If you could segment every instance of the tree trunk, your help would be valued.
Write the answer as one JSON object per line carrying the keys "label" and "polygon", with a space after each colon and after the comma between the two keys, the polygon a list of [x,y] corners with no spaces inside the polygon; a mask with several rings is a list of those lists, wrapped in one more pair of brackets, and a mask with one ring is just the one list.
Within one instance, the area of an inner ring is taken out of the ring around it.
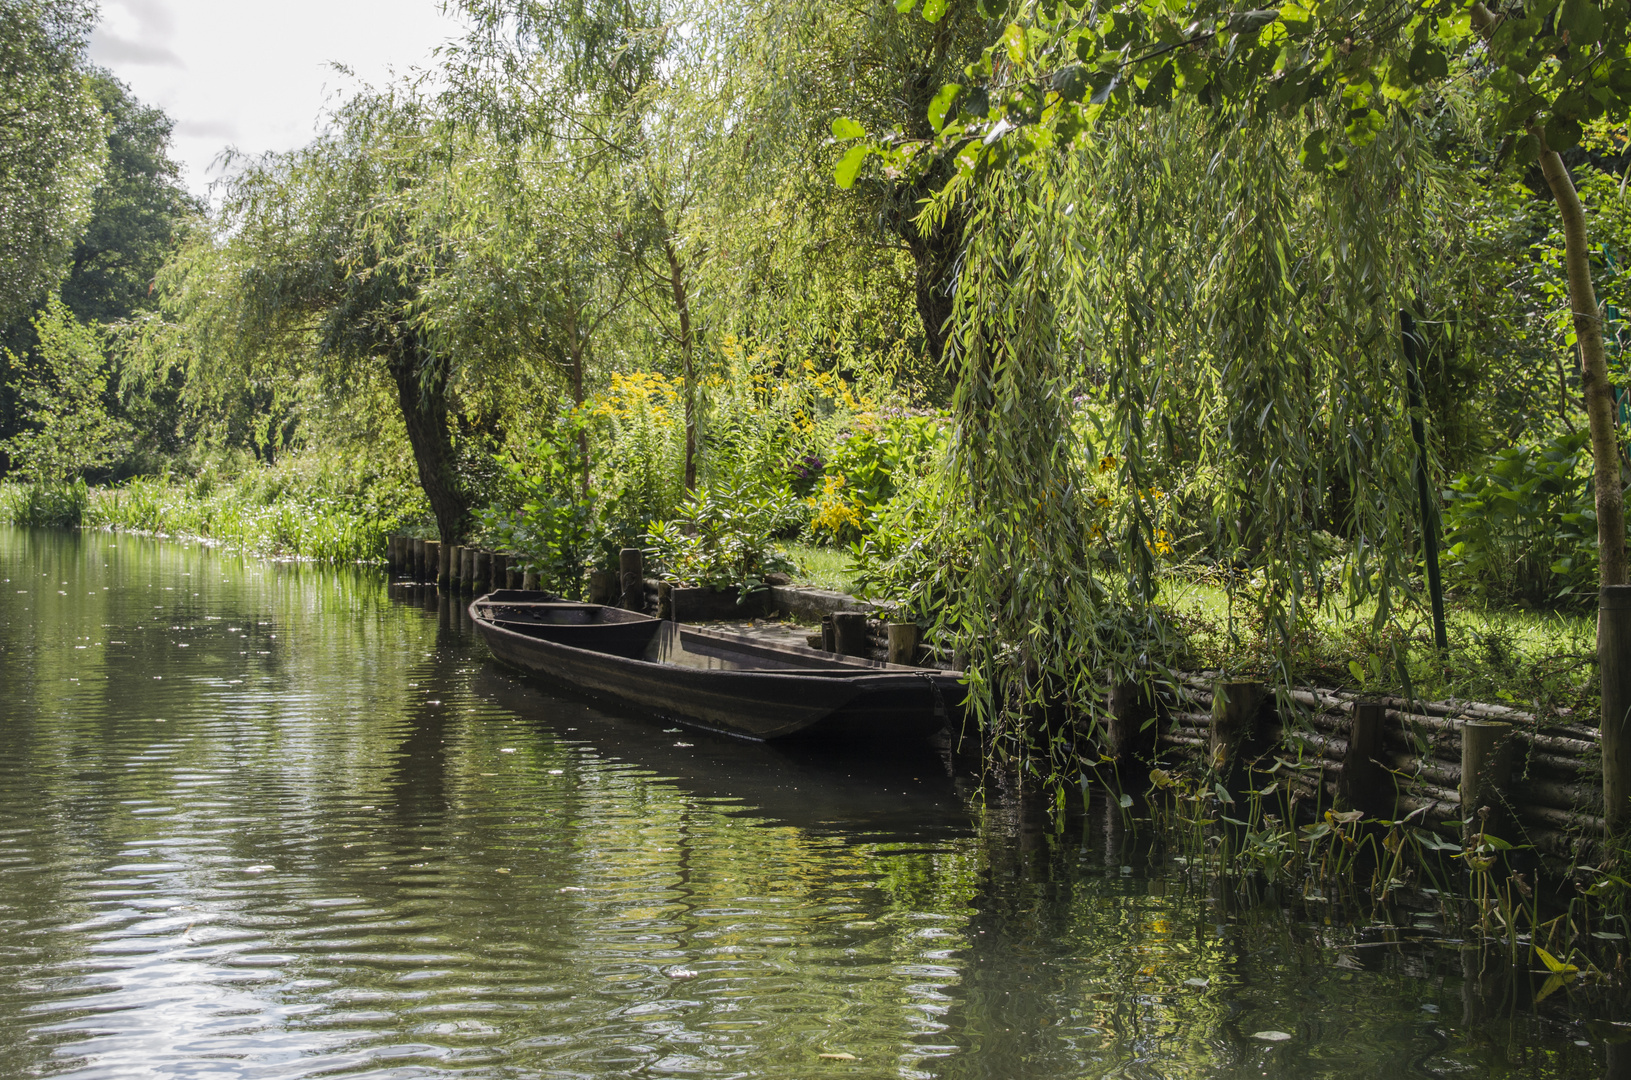
{"label": "tree trunk", "polygon": [[585,401],[585,343],[580,339],[578,313],[575,309],[567,315],[566,329],[571,351],[572,367],[572,387],[574,404],[579,411],[577,440],[580,457],[580,496],[587,501],[589,489],[590,467],[588,438],[581,414]]}
{"label": "tree trunk", "polygon": [[442,543],[456,544],[463,538],[470,510],[470,500],[457,475],[455,456],[447,424],[446,370],[438,370],[427,383],[420,380],[422,351],[416,337],[410,335],[393,350],[388,366],[396,386],[407,435],[413,451],[421,485],[436,518]]}
{"label": "tree trunk", "polygon": [[1591,276],[1585,215],[1570,175],[1557,153],[1546,147],[1540,130],[1533,131],[1542,144],[1540,166],[1559,208],[1565,239],[1565,257],[1573,324],[1580,352],[1583,394],[1592,444],[1601,586],[1627,584],[1626,533],[1614,394],[1607,367],[1601,320]]}
{"label": "tree trunk", "polygon": [[684,273],[670,236],[663,245],[670,272],[670,284],[678,313],[684,399],[685,447],[685,463],[684,486],[688,493],[695,490],[697,479],[696,454],[697,445],[696,400],[694,361],[694,336],[691,324]]}

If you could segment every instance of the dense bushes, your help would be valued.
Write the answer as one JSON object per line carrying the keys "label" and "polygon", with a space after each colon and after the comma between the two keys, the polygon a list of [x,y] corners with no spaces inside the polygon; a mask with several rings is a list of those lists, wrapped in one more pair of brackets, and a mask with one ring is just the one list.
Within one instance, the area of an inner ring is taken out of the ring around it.
{"label": "dense bushes", "polygon": [[1468,592],[1497,602],[1539,605],[1566,604],[1594,599],[1597,576],[1597,522],[1591,485],[1590,451],[1584,431],[1506,448],[1490,456],[1478,470],[1457,475],[1444,493],[1446,545],[1443,564],[1452,582]]}

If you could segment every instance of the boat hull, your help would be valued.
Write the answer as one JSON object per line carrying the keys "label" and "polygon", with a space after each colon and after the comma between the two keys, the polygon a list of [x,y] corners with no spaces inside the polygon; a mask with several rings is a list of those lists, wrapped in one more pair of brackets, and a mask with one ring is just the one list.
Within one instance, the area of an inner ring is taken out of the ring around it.
{"label": "boat hull", "polygon": [[652,644],[646,655],[666,655],[683,648],[693,665],[717,656],[720,666],[684,666],[641,657],[570,644],[574,630],[553,626],[545,630],[507,625],[487,614],[479,600],[470,607],[474,625],[500,662],[594,696],[612,698],[688,724],[758,741],[811,738],[863,741],[920,739],[942,728],[962,692],[955,673],[920,670],[782,649],[721,634],[653,620]]}

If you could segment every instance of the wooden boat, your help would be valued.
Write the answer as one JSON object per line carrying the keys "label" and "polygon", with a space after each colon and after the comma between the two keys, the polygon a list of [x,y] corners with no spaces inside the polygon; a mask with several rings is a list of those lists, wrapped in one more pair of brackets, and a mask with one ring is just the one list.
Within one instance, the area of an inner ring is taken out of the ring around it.
{"label": "wooden boat", "polygon": [[933,733],[959,712],[964,695],[960,672],[921,669],[828,653],[801,646],[771,644],[742,635],[660,620],[630,611],[598,605],[538,599],[538,594],[505,590],[480,597],[469,606],[473,624],[500,662],[594,695],[615,698],[687,724],[760,741],[802,737],[878,740],[921,738]]}

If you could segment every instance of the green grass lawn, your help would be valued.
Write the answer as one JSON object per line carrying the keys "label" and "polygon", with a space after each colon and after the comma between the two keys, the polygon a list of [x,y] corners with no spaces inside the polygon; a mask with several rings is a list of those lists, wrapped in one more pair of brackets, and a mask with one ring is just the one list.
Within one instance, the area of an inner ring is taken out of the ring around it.
{"label": "green grass lawn", "polygon": [[853,593],[855,586],[853,573],[850,567],[850,553],[846,549],[800,544],[789,544],[786,549],[798,569],[792,575],[796,584],[848,593]]}
{"label": "green grass lawn", "polygon": [[[1537,705],[1562,707],[1589,714],[1595,701],[1595,612],[1588,610],[1536,611],[1475,606],[1450,599],[1446,609],[1447,653],[1435,649],[1430,618],[1426,613],[1404,613],[1395,626],[1378,633],[1373,625],[1374,605],[1362,604],[1352,611],[1331,604],[1319,609],[1306,622],[1287,658],[1293,677],[1313,683],[1359,691],[1398,693],[1408,691],[1426,698],[1459,697],[1527,708]],[[1170,578],[1163,586],[1163,599],[1181,619],[1198,662],[1205,666],[1272,673],[1276,642],[1252,619],[1245,605],[1237,603],[1232,622],[1227,593],[1213,584]]]}

